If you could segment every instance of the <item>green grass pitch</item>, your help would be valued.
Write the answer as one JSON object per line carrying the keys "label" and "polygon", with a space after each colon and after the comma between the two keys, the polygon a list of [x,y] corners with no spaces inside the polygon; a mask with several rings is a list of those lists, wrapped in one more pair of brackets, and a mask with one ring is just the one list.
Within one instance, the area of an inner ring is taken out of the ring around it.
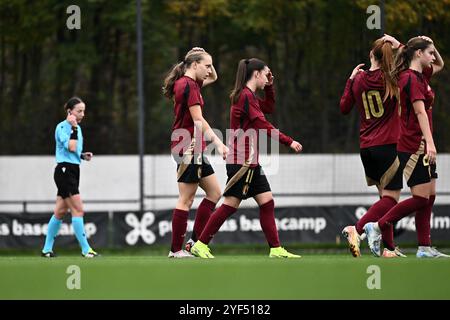
{"label": "green grass pitch", "polygon": [[[274,300],[283,299],[291,300],[304,299],[450,299],[450,283],[449,279],[450,259],[419,260],[411,253],[408,258],[388,259],[373,258],[367,254],[360,259],[356,259],[347,254],[334,255],[304,254],[301,259],[271,259],[261,254],[255,255],[216,255],[216,259],[170,259],[161,255],[105,255],[100,258],[89,260],[73,255],[61,256],[55,259],[45,259],[34,256],[0,256],[0,299],[129,299],[190,300],[203,299],[207,300],[228,299]],[[68,279],[72,274],[67,274],[67,268],[72,265],[79,266],[81,289],[68,289],[67,284]],[[367,270],[370,265],[379,266],[381,289],[367,289],[368,278],[374,275]]]}

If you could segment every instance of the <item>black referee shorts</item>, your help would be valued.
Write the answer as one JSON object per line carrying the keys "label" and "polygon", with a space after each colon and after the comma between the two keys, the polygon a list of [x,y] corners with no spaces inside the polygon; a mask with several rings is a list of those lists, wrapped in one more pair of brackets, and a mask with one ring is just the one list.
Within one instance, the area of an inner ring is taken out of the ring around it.
{"label": "black referee shorts", "polygon": [[224,193],[224,196],[232,196],[242,200],[254,197],[259,194],[271,191],[269,183],[260,165],[252,168],[243,166],[238,164],[227,164],[226,166],[228,178]]}
{"label": "black referee shorts", "polygon": [[79,165],[65,162],[61,163],[58,163],[54,171],[54,180],[56,184],[58,190],[57,192],[57,196],[61,196],[64,199],[69,197],[73,195],[79,194],[79,182],[80,176]]}
{"label": "black referee shorts", "polygon": [[394,190],[402,189],[403,185],[402,176],[402,170],[400,167],[400,161],[397,154],[396,144],[391,144],[387,145],[383,145],[364,148],[360,149],[360,156],[363,164],[368,186],[375,185],[380,186],[381,189]]}

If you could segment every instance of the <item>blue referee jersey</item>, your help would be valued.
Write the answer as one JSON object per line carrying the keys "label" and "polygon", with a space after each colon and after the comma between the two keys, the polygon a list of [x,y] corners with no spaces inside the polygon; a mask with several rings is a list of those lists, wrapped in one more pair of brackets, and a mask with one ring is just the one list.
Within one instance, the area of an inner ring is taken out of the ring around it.
{"label": "blue referee jersey", "polygon": [[81,128],[78,124],[77,136],[78,136],[76,152],[69,152],[69,144],[70,136],[72,132],[72,127],[70,123],[65,120],[57,125],[55,130],[56,152],[55,150],[56,158],[56,162],[59,163],[66,162],[79,165],[81,162],[81,155],[83,148],[83,137]]}

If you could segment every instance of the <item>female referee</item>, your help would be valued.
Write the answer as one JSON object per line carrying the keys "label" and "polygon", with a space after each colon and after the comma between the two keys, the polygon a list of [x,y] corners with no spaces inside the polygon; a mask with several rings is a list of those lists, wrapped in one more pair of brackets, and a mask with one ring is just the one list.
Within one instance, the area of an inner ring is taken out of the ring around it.
{"label": "female referee", "polygon": [[225,159],[228,149],[212,130],[202,113],[204,102],[200,91],[202,87],[212,83],[217,80],[217,75],[213,66],[212,57],[204,49],[196,47],[188,52],[183,61],[173,67],[164,81],[163,92],[166,97],[174,100],[174,117],[171,146],[172,154],[177,163],[177,176],[179,196],[176,206],[173,212],[172,225],[172,239],[171,248],[168,258],[193,258],[192,254],[182,248],[187,227],[188,213],[193,203],[196,192],[199,186],[205,191],[206,196],[200,204],[196,213],[192,238],[186,246],[187,250],[197,240],[221,196],[221,191],[214,170],[203,153],[206,146],[203,134],[215,145],[218,151]]}
{"label": "female referee", "polygon": [[[363,227],[366,223],[376,221],[397,204],[402,186],[402,176],[397,155],[397,143],[399,131],[399,118],[397,113],[398,95],[398,85],[391,75],[394,59],[394,49],[398,49],[400,42],[387,34],[374,42],[370,53],[371,68],[366,71],[360,69],[364,64],[360,64],[356,67],[347,81],[345,89],[340,102],[340,109],[343,114],[348,114],[356,103],[360,116],[360,155],[363,165],[368,186],[376,185],[381,199],[373,204],[362,218],[353,226],[348,226],[343,229],[342,233],[348,242],[351,253],[355,257],[360,257],[360,241],[364,231]],[[383,254],[404,256],[399,250],[393,248]]]}
{"label": "female referee", "polygon": [[433,138],[432,108],[435,94],[429,84],[432,75],[442,70],[444,63],[430,38],[423,36],[411,38],[406,45],[401,48],[395,60],[395,67],[392,74],[394,78],[398,78],[400,93],[401,118],[400,135],[397,147],[401,167],[404,171],[405,179],[413,196],[399,203],[377,222],[368,223],[364,227],[371,251],[376,256],[380,256],[380,240],[392,248],[394,244],[392,228],[393,224],[409,214],[416,212],[416,224],[419,246],[416,256],[419,258],[428,257],[434,258],[449,257],[431,246],[430,233],[430,216],[436,193],[436,157],[437,153]]}
{"label": "female referee", "polygon": [[[224,202],[211,216],[198,240],[191,249],[192,254],[202,258],[214,258],[210,251],[208,244],[228,217],[235,213],[242,200],[253,197],[259,206],[260,210],[260,223],[270,248],[270,257],[287,258],[300,258],[300,256],[290,253],[281,247],[275,222],[274,213],[274,203],[270,186],[258,161],[258,143],[257,130],[266,130],[266,134],[283,144],[290,147],[296,152],[300,152],[302,148],[301,144],[277,130],[265,118],[264,113],[273,113],[275,100],[274,98],[273,78],[269,68],[264,62],[255,58],[241,60],[238,66],[235,85],[230,97],[232,104],[230,115],[230,126],[233,132],[229,140],[230,154],[227,159],[226,167],[228,178],[224,194]],[[258,89],[265,89],[265,100],[260,100],[255,94]]]}
{"label": "female referee", "polygon": [[85,234],[83,215],[84,216],[83,204],[79,192],[79,166],[82,160],[90,161],[94,155],[90,152],[82,152],[83,148],[83,137],[80,124],[85,114],[85,104],[79,97],[72,97],[67,102],[64,107],[67,113],[67,118],[56,126],[55,134],[56,148],[56,159],[57,165],[54,172],[54,180],[58,190],[54,214],[51,218],[48,225],[48,230],[44,246],[42,250],[42,257],[51,258],[56,256],[53,250],[54,240],[61,226],[62,220],[69,208],[72,216],[72,225],[77,239],[80,245],[82,256],[86,258],[94,258],[100,256],[90,247]]}

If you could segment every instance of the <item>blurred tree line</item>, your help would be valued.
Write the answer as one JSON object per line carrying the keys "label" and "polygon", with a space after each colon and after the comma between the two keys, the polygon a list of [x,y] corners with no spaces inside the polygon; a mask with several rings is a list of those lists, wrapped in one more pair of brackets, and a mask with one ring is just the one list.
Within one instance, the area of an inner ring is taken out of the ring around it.
{"label": "blurred tree line", "polygon": [[[358,116],[355,111],[346,117],[339,115],[339,101],[347,78],[358,63],[370,64],[368,56],[371,44],[380,34],[380,30],[368,30],[366,8],[377,1],[325,0],[143,0],[146,153],[168,153],[173,113],[172,103],[161,95],[161,86],[167,72],[192,46],[201,46],[212,54],[219,79],[215,84],[204,89],[205,116],[212,126],[224,131],[228,125],[230,103],[228,96],[233,86],[237,63],[241,58],[258,57],[266,61],[274,72],[277,95],[276,113],[270,118],[277,127],[300,141],[308,153],[356,152],[358,148]],[[79,95],[88,105],[83,127],[86,148],[97,154],[137,154],[136,31],[136,1],[74,0],[0,0],[0,154],[52,154],[54,150],[54,126],[65,117],[63,105],[70,96]],[[436,93],[434,111],[435,133],[438,151],[450,153],[450,113],[446,109],[450,96],[450,0],[386,0],[386,31],[404,43],[412,36],[424,34],[433,38],[446,63],[446,68],[431,81]],[[81,30],[68,30],[66,8],[74,3],[81,8]]]}

